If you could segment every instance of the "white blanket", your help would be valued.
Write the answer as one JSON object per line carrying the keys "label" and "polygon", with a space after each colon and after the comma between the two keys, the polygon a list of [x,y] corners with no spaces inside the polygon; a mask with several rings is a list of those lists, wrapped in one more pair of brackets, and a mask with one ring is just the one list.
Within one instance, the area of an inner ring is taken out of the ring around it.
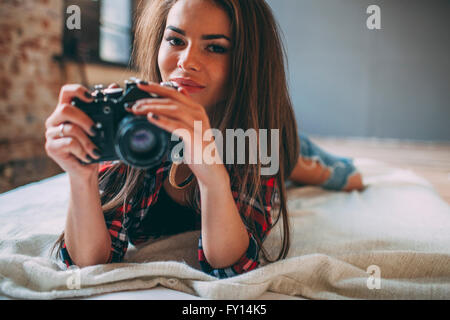
{"label": "white blanket", "polygon": [[[450,299],[450,206],[441,199],[430,183],[410,171],[392,167],[374,160],[359,158],[354,163],[362,173],[368,188],[362,192],[333,192],[310,186],[290,189],[288,195],[292,234],[292,243],[289,257],[284,260],[263,265],[254,271],[232,278],[219,280],[200,271],[196,256],[198,232],[189,232],[143,245],[138,248],[130,247],[124,263],[65,270],[58,261],[49,257],[49,250],[64,226],[69,194],[67,175],[63,174],[0,195],[0,295],[16,298],[47,299],[88,296],[112,292],[153,288],[158,285],[209,299],[254,299],[268,291],[311,299]],[[274,254],[278,251],[279,229],[273,230],[264,245]]]}

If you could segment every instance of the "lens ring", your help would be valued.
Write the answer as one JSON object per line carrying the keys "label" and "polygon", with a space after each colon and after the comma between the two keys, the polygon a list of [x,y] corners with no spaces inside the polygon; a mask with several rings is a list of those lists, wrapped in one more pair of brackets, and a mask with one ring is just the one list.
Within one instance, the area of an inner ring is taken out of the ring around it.
{"label": "lens ring", "polygon": [[[116,153],[123,162],[131,166],[139,168],[146,169],[153,167],[161,163],[163,159],[167,154],[169,150],[169,133],[166,131],[153,125],[144,117],[129,116],[123,119],[119,125],[115,140],[115,149]],[[136,140],[137,144],[132,146],[130,142],[138,131],[142,135]],[[153,141],[150,141],[150,136],[153,136]]]}

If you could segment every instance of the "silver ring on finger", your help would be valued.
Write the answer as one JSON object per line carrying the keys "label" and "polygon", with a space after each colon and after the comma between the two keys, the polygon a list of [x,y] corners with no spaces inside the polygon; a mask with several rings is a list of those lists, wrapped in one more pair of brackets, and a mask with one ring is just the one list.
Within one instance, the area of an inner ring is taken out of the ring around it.
{"label": "silver ring on finger", "polygon": [[65,137],[64,133],[63,129],[64,130],[65,123],[62,123],[59,127],[59,131],[58,136],[61,138]]}

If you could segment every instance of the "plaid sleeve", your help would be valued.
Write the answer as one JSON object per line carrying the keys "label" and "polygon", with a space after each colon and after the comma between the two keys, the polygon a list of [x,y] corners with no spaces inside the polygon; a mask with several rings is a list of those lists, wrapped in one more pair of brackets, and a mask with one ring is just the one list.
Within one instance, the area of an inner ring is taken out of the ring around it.
{"label": "plaid sleeve", "polygon": [[[126,230],[123,227],[123,222],[125,213],[122,206],[112,211],[105,214],[105,219],[106,225],[110,234],[112,243],[110,255],[107,263],[120,262],[127,251],[128,245],[128,238]],[[60,257],[67,267],[74,265],[74,264],[69,254],[64,240],[63,239],[60,251]],[[104,162],[99,167],[99,179],[113,167],[113,162]],[[112,174],[124,174],[125,166],[121,166]],[[100,194],[104,192],[103,188],[99,184]],[[127,205],[126,211],[130,211],[130,205]]]}
{"label": "plaid sleeve", "polygon": [[[245,195],[239,196],[238,192],[233,190],[232,193],[239,211],[242,214],[244,208],[248,208],[246,215],[254,220],[256,228],[256,235],[263,242],[269,233],[272,223],[271,214],[271,210],[276,197],[275,187],[276,181],[274,177],[265,180],[262,186],[262,192],[261,196],[263,203],[259,203],[256,199],[252,199]],[[198,259],[201,267],[204,272],[222,279],[231,277],[253,270],[259,266],[258,260],[260,248],[252,232],[248,231],[249,237],[249,247],[243,256],[233,265],[226,268],[216,269],[210,266],[206,259],[203,249],[201,234],[199,238],[198,249]]]}

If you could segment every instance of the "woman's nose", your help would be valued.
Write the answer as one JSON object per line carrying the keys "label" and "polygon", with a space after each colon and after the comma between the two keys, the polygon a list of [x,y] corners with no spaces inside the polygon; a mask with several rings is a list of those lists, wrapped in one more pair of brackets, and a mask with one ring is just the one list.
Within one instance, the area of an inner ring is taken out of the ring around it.
{"label": "woman's nose", "polygon": [[198,58],[194,48],[190,47],[189,47],[184,50],[180,56],[178,63],[178,67],[186,71],[200,71],[200,62]]}

